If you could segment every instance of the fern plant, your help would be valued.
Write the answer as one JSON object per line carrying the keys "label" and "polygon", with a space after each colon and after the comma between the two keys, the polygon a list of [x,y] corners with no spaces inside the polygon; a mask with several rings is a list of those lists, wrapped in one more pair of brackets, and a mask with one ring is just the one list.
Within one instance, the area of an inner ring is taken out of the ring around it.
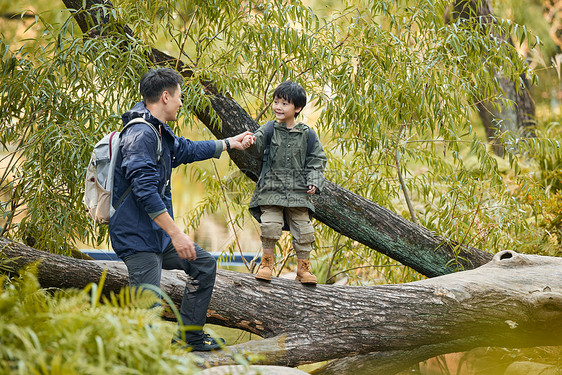
{"label": "fern plant", "polygon": [[159,301],[154,293],[144,291],[132,292],[126,288],[108,298],[101,298],[103,279],[97,284],[91,284],[83,290],[41,290],[35,275],[37,271],[32,267],[21,272],[21,276],[8,283],[6,276],[0,278],[0,362],[0,373],[7,374],[163,374],[175,373],[190,374],[197,372],[196,363],[187,351],[171,345],[171,338],[176,328],[175,324],[163,321],[160,316],[161,308],[153,308],[154,304]]}

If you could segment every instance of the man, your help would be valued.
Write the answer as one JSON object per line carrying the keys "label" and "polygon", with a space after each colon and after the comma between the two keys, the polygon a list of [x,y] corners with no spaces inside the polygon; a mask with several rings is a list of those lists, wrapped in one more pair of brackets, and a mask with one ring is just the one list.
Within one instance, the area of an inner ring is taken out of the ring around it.
{"label": "man", "polygon": [[112,200],[115,211],[109,222],[109,230],[112,247],[128,267],[130,285],[149,284],[160,287],[161,269],[182,269],[194,280],[186,286],[180,310],[181,320],[180,325],[198,328],[185,331],[180,329],[180,338],[196,351],[207,351],[220,348],[219,343],[204,332],[203,328],[216,276],[216,260],[195,243],[174,223],[170,184],[171,169],[182,164],[219,157],[224,150],[236,149],[242,150],[250,146],[255,140],[250,132],[242,133],[234,137],[215,141],[192,141],[175,135],[166,122],[176,120],[178,112],[182,105],[181,85],[184,79],[175,71],[166,67],[148,71],[140,80],[140,90],[143,100],[121,116],[124,125],[137,118],[142,118],[149,123],[139,122],[126,127],[122,132],[116,163],[114,190]]}

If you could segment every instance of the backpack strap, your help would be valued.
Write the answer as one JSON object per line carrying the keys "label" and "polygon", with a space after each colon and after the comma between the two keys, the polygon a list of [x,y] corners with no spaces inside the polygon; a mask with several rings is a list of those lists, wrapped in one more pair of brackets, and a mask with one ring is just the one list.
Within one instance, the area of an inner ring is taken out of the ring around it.
{"label": "backpack strap", "polygon": [[120,133],[120,136],[124,131],[125,129],[134,124],[139,123],[144,123],[148,125],[153,131],[159,141],[158,145],[157,146],[157,162],[158,162],[162,159],[163,149],[161,132],[157,131],[156,127],[142,117],[138,117],[133,119],[126,124],[123,128]]}
{"label": "backpack strap", "polygon": [[[153,131],[156,135],[159,141],[157,145],[157,164],[161,160],[163,152],[162,138],[161,134],[156,129],[154,125],[147,121],[142,117],[138,117],[128,122],[123,128],[119,134],[119,138],[126,128],[137,123],[144,123],[148,125]],[[116,209],[132,191],[132,185],[129,186],[122,195],[113,207]]]}
{"label": "backpack strap", "polygon": [[[111,160],[113,156],[113,139],[116,134],[119,138],[119,132],[115,131],[112,131],[109,138],[109,159]],[[107,181],[106,182],[107,184]]]}
{"label": "backpack strap", "polygon": [[318,138],[316,132],[312,128],[307,126],[309,130],[308,132],[307,141],[307,149],[304,168],[306,169],[306,165],[308,157],[311,153],[315,144],[315,143]]}
{"label": "backpack strap", "polygon": [[275,121],[269,121],[264,125],[264,146],[260,176],[258,182],[258,186],[261,187],[265,184],[264,178],[267,171],[266,170],[267,162],[269,157],[270,151],[271,140],[273,135]]}

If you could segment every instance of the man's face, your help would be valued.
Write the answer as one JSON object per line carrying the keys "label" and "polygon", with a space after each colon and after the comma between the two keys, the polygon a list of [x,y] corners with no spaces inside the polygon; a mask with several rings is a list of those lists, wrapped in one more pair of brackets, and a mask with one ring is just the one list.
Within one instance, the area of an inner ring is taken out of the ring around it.
{"label": "man's face", "polygon": [[177,115],[179,110],[182,106],[182,94],[180,85],[178,84],[176,89],[172,91],[165,91],[164,94],[167,98],[166,107],[166,111],[167,117],[166,121],[173,121],[177,120]]}

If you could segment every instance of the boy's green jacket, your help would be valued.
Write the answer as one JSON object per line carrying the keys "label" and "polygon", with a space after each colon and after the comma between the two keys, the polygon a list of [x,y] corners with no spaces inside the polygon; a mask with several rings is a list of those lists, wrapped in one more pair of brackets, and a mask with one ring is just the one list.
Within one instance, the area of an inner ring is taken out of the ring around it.
{"label": "boy's green jacket", "polygon": [[[260,206],[269,205],[288,207],[307,207],[311,213],[314,212],[314,206],[307,191],[309,185],[316,186],[318,195],[323,188],[325,183],[323,174],[327,160],[317,135],[311,152],[307,155],[308,134],[311,128],[300,122],[289,131],[284,124],[276,122],[271,140],[269,157],[262,167],[266,169],[263,181],[259,180],[257,184],[249,206],[251,214],[259,221],[261,216]],[[255,133],[255,144],[261,157],[264,151],[264,131],[262,126]]]}

